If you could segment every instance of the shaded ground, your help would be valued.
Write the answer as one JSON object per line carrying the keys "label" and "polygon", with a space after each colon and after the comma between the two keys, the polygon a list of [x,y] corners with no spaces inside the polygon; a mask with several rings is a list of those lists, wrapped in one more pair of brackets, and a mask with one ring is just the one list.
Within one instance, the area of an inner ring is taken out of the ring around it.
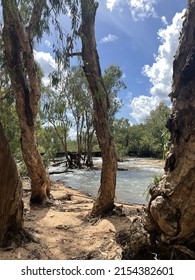
{"label": "shaded ground", "polygon": [[46,207],[29,206],[30,187],[28,181],[24,181],[24,213],[25,227],[35,238],[34,242],[25,242],[17,249],[14,243],[6,249],[0,249],[0,259],[28,259],[32,260],[41,259],[66,260],[83,259],[107,259],[109,260],[122,258],[122,245],[117,242],[117,237],[120,232],[128,229],[134,218],[141,215],[144,211],[144,205],[126,205],[120,206],[113,212],[111,216],[101,219],[91,220],[86,217],[92,207],[93,199],[87,195],[73,189],[65,187],[59,182],[55,182],[52,187],[52,194],[54,198],[53,204]]}
{"label": "shaded ground", "polygon": [[[174,244],[166,245],[151,242],[148,238],[148,235],[143,227],[143,221],[146,206],[135,204],[116,204],[116,209],[105,218],[89,219],[88,216],[92,208],[93,200],[89,195],[73,189],[64,186],[62,182],[53,182],[52,188],[51,192],[53,196],[52,204],[41,207],[29,205],[30,193],[30,184],[28,180],[23,180],[24,221],[24,225],[31,240],[30,242],[26,236],[26,234],[22,235],[22,244],[13,243],[6,248],[0,248],[0,260],[88,260],[92,259],[97,260],[103,260],[140,259],[144,260],[151,259],[195,259],[195,239],[193,236],[188,244]],[[163,166],[162,161],[144,159],[137,164]]]}

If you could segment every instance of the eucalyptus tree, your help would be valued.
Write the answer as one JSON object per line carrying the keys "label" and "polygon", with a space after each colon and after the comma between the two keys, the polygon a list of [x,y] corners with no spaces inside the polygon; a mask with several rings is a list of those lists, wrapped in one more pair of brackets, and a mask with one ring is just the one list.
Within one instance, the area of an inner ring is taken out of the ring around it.
{"label": "eucalyptus tree", "polygon": [[[195,210],[195,156],[195,50],[194,46],[195,14],[195,0],[189,0],[179,44],[175,57],[173,65],[173,80],[172,91],[170,95],[173,105],[173,112],[168,124],[171,135],[171,146],[166,159],[165,168],[165,174],[159,184],[151,190],[151,198],[148,207],[148,221],[147,228],[156,242],[166,243],[175,250],[182,250],[190,254],[190,250],[183,247],[185,244],[189,249],[194,243],[195,224],[194,220]],[[181,247],[178,246],[174,248],[175,243],[182,245]]]}
{"label": "eucalyptus tree", "polygon": [[118,97],[118,93],[122,90],[126,89],[126,86],[122,78],[123,78],[123,73],[118,65],[111,65],[105,69],[103,77],[104,82],[106,90],[108,94],[109,102],[109,110],[108,110],[110,126],[111,126],[112,128],[115,117],[115,116],[122,107],[122,102]]}
{"label": "eucalyptus tree", "polygon": [[4,131],[5,134],[11,147],[12,152],[16,157],[20,153],[19,132],[18,120],[15,108],[15,100],[13,92],[11,88],[10,81],[7,71],[6,66],[5,59],[3,42],[2,37],[2,30],[0,27],[0,109],[1,107],[0,114],[0,118]]}
{"label": "eucalyptus tree", "polygon": [[[167,104],[163,101],[162,100],[156,109],[151,111],[149,116],[147,118],[144,123],[145,129],[145,135],[150,143],[151,149],[151,155],[160,157],[160,158],[164,158],[168,148],[169,144],[170,133],[166,127],[167,121],[171,114],[171,109],[166,105]],[[144,145],[144,140],[143,143]]]}
{"label": "eucalyptus tree", "polygon": [[[41,120],[40,120],[37,125],[37,143],[43,159],[45,166],[49,166],[56,156],[57,152],[62,151],[64,151],[64,147],[61,142],[53,126],[51,125],[46,125],[44,126]],[[62,137],[63,137],[63,128],[59,127],[59,132]]]}
{"label": "eucalyptus tree", "polygon": [[18,158],[16,159],[21,159],[21,154],[20,143],[19,139],[20,139],[19,125],[18,118],[15,107],[15,101],[13,93],[9,86],[1,86],[0,84],[0,109],[1,107],[0,114],[0,119],[6,136],[10,145],[10,147],[14,157]]}
{"label": "eucalyptus tree", "polygon": [[82,42],[82,57],[84,65],[83,68],[88,81],[93,100],[94,120],[95,129],[102,155],[102,166],[100,186],[97,197],[94,203],[91,214],[96,216],[113,209],[114,205],[116,182],[117,160],[114,141],[111,132],[109,122],[109,97],[102,76],[98,53],[96,45],[95,32],[95,20],[98,3],[93,0],[81,0],[81,24],[79,30],[80,37]]}
{"label": "eucalyptus tree", "polygon": [[[67,75],[64,80],[64,92],[66,93],[70,111],[71,111],[76,125],[76,134],[78,153],[80,156],[85,146],[85,150],[87,151],[87,158],[86,165],[93,167],[92,156],[92,144],[94,132],[93,104],[91,95],[87,79],[86,80],[85,74],[81,66],[73,66],[67,73]],[[123,74],[119,67],[114,65],[112,65],[106,68],[104,73],[103,78],[107,92],[108,92],[109,106],[108,115],[109,113],[109,124],[112,125],[115,115],[122,106],[121,102],[118,98],[118,93],[120,90],[125,88],[125,85],[121,78]]]}
{"label": "eucalyptus tree", "polygon": [[[97,197],[94,203],[91,213],[94,216],[100,215],[114,208],[114,203],[116,183],[117,160],[114,141],[112,135],[109,122],[109,95],[106,89],[102,75],[96,43],[95,32],[95,24],[96,12],[98,8],[98,3],[93,0],[75,0],[73,1],[66,1],[67,5],[69,6],[72,23],[72,35],[68,36],[66,52],[65,50],[66,57],[71,57],[75,55],[80,55],[82,58],[85,75],[88,82],[93,102],[93,111],[94,125],[98,141],[102,155],[102,165],[100,186]],[[82,48],[81,52],[74,52],[74,40],[79,37],[81,41]]]}
{"label": "eucalyptus tree", "polygon": [[17,236],[23,228],[23,212],[22,191],[22,185],[17,169],[16,165],[14,160],[7,140],[4,133],[1,123],[0,124],[0,214],[0,246],[5,246]]}
{"label": "eucalyptus tree", "polygon": [[[46,171],[37,147],[36,132],[36,119],[38,108],[38,102],[40,98],[40,83],[37,74],[37,69],[33,53],[34,40],[37,36],[40,37],[43,31],[44,27],[41,23],[43,20],[43,16],[46,16],[46,1],[42,0],[37,0],[29,3],[28,1],[2,0],[3,16],[4,21],[3,34],[4,47],[6,58],[6,62],[11,82],[12,88],[14,92],[16,100],[16,108],[19,120],[21,132],[21,145],[23,157],[28,170],[29,175],[31,179],[31,185],[32,189],[31,198],[31,203],[42,203],[47,201],[50,191],[50,182],[48,174]],[[25,9],[25,18],[22,13]],[[26,6],[20,4],[26,4]]]}
{"label": "eucalyptus tree", "polygon": [[[55,54],[60,65],[63,61],[67,67],[68,63],[67,57],[71,57],[79,54],[82,58],[85,75],[88,82],[93,102],[93,112],[94,124],[98,141],[102,154],[102,167],[100,188],[92,210],[92,215],[100,215],[105,212],[114,208],[114,203],[116,183],[117,160],[114,141],[111,132],[109,121],[109,95],[107,91],[102,77],[95,37],[95,20],[98,3],[93,0],[72,0],[74,1],[64,0],[65,6],[69,8],[68,12],[71,19],[72,27],[72,35],[66,35],[66,51],[61,43],[62,48],[57,45],[55,47]],[[82,52],[74,51],[74,43],[77,38],[80,38],[82,47]],[[57,28],[59,32],[59,40],[63,39],[63,33],[57,24]],[[63,12],[59,9],[57,10],[67,15],[67,9]],[[60,7],[61,1],[57,1]]]}
{"label": "eucalyptus tree", "polygon": [[82,68],[78,66],[73,66],[70,70],[67,75],[64,83],[65,87],[64,91],[66,92],[69,108],[75,121],[76,129],[77,151],[78,149],[79,160],[80,162],[82,152],[86,150],[87,154],[87,158],[86,163],[89,166],[93,167],[92,156],[92,143],[94,131],[93,118],[92,98],[90,93],[88,83],[85,76],[84,72]]}
{"label": "eucalyptus tree", "polygon": [[86,106],[85,108],[84,81],[84,76],[82,72],[83,71],[78,68],[74,67],[68,72],[65,83],[65,90],[67,95],[69,96],[68,101],[70,111],[72,114],[75,123],[76,129],[77,153],[78,151],[78,166],[81,166],[81,156],[83,149],[83,132],[85,120],[85,112]]}
{"label": "eucalyptus tree", "polygon": [[2,34],[0,29],[0,108],[1,106],[0,115],[0,214],[0,247],[9,245],[14,239],[18,237],[23,229],[23,213],[22,190],[22,184],[18,172],[17,167],[12,154],[8,140],[5,134],[8,136],[11,141],[13,151],[16,152],[17,148],[16,139],[17,131],[14,130],[17,128],[17,119],[15,115],[15,111],[13,107],[14,100],[12,92],[10,88],[10,84],[8,76],[6,71],[3,48]]}
{"label": "eucalyptus tree", "polygon": [[68,108],[68,102],[67,97],[62,88],[60,90],[61,84],[61,83],[57,85],[56,84],[56,88],[50,88],[49,86],[45,88],[45,91],[41,99],[41,110],[40,114],[41,116],[42,124],[45,128],[51,126],[53,127],[57,136],[60,141],[67,160],[69,162],[70,160],[68,156],[67,139],[68,139],[69,131],[72,125],[72,121],[68,116],[69,113]]}
{"label": "eucalyptus tree", "polygon": [[130,142],[130,133],[131,125],[128,119],[122,118],[120,119],[115,119],[113,122],[113,126],[112,131],[113,129],[113,134],[116,145],[117,153],[117,157],[119,158],[128,155]]}

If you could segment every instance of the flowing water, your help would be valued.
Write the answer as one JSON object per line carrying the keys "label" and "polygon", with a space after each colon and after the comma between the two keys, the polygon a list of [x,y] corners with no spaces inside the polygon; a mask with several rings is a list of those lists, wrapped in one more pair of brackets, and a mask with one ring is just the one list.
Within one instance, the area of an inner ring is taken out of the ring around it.
{"label": "flowing water", "polygon": [[[123,202],[132,203],[147,204],[147,199],[148,187],[153,181],[154,176],[161,176],[163,173],[163,168],[155,164],[151,164],[150,159],[148,159],[148,165],[146,160],[141,164],[142,159],[136,159],[132,158],[122,163],[119,163],[119,167],[129,169],[125,171],[117,171],[116,199],[116,202]],[[80,190],[89,194],[93,197],[97,196],[97,192],[100,184],[100,170],[95,170],[89,171],[84,169],[80,170],[75,169],[70,172],[59,174],[51,175],[51,180],[59,180],[63,181],[65,185]],[[51,167],[49,171],[59,171],[64,170],[64,166],[60,166],[56,167]],[[94,158],[95,165],[100,163],[101,159]]]}

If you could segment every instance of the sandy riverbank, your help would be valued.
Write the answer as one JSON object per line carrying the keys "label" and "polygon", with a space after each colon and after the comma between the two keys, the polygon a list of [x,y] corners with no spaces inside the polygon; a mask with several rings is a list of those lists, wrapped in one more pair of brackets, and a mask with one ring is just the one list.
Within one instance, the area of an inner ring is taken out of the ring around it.
{"label": "sandy riverbank", "polygon": [[19,260],[24,259],[35,260],[40,259],[67,260],[76,259],[80,260],[87,259],[121,259],[122,250],[121,246],[117,243],[116,236],[121,230],[128,229],[135,217],[143,214],[144,210],[144,205],[120,205],[123,210],[123,214],[119,211],[108,217],[92,221],[85,219],[92,207],[93,203],[93,199],[85,194],[70,188],[64,186],[59,182],[53,183],[52,190],[52,194],[54,198],[53,203],[50,207],[30,207],[29,202],[30,188],[29,184],[26,180],[24,183],[24,222],[25,228],[36,238],[37,243],[33,242],[25,243],[17,249],[13,243],[9,248],[4,249],[0,249],[0,260],[11,259]]}

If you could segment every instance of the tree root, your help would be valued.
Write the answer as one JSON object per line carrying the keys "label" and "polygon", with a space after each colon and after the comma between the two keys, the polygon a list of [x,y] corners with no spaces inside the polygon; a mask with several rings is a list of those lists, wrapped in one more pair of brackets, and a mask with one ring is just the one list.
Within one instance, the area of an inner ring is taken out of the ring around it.
{"label": "tree root", "polygon": [[[182,256],[188,256],[190,259],[195,260],[195,252],[190,250],[190,249],[185,246],[181,245],[175,245],[171,247],[173,248],[172,249],[176,251],[178,251],[184,255]],[[175,253],[176,255],[176,252]]]}
{"label": "tree root", "polygon": [[6,238],[4,240],[2,245],[0,246],[2,247],[4,251],[8,251],[13,250],[18,247],[22,246],[27,243],[32,242],[36,243],[40,243],[39,239],[37,238],[31,233],[27,230],[28,229],[23,228],[22,229],[14,231],[11,231],[7,232]]}
{"label": "tree root", "polygon": [[37,238],[31,233],[26,229],[23,229],[22,232],[23,237],[25,238],[27,242],[41,243],[39,242],[41,241]]}

